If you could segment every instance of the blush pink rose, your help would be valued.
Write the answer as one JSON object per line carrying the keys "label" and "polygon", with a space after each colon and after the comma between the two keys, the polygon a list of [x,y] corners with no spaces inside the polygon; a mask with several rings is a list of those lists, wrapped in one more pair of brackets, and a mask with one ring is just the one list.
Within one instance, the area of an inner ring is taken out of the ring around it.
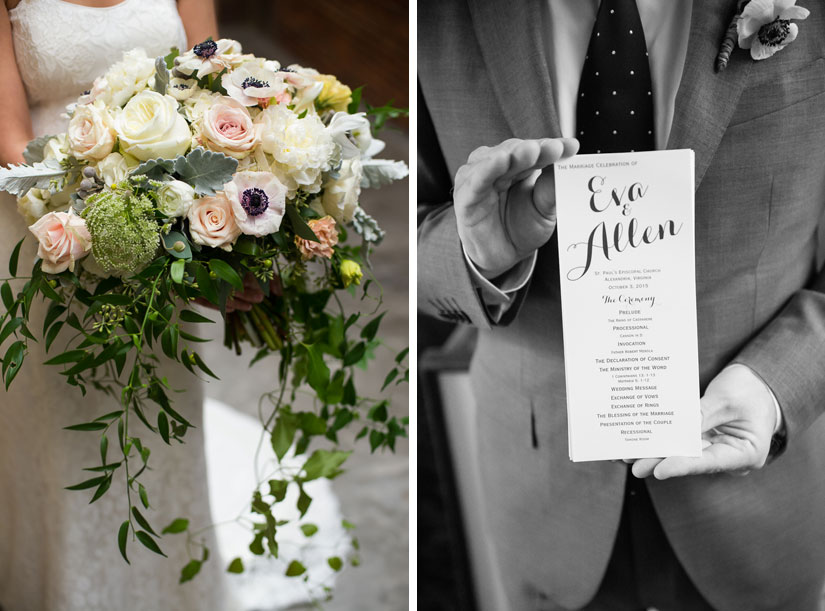
{"label": "blush pink rose", "polygon": [[101,160],[112,152],[115,141],[115,135],[112,125],[112,121],[107,110],[102,105],[88,104],[78,106],[69,124],[67,133],[69,145],[72,152],[78,159],[95,160]]}
{"label": "blush pink rose", "polygon": [[66,270],[75,271],[75,262],[87,256],[91,249],[91,237],[84,220],[72,211],[67,212],[49,212],[28,228],[40,242],[37,254],[42,260],[42,270],[48,273],[57,274]]}
{"label": "blush pink rose", "polygon": [[319,256],[327,258],[331,258],[334,252],[333,247],[338,243],[338,233],[336,227],[336,223],[333,217],[327,215],[320,219],[309,220],[308,224],[318,238],[319,242],[310,241],[296,236],[295,242],[304,259],[309,259],[315,256]]}
{"label": "blush pink rose", "polygon": [[202,121],[201,132],[203,143],[209,149],[240,159],[249,155],[252,150],[260,141],[260,132],[262,128],[254,123],[246,107],[234,99],[227,97],[221,97],[204,115]]}
{"label": "blush pink rose", "polygon": [[195,201],[188,213],[190,231],[192,238],[195,243],[229,251],[241,232],[236,222],[231,203],[221,192],[215,196],[202,198]]}

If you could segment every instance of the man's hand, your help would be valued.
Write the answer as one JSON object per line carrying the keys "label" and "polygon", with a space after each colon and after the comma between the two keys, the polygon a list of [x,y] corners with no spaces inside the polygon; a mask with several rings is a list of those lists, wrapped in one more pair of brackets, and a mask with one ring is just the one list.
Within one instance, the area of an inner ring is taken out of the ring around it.
{"label": "man's hand", "polygon": [[761,468],[766,462],[776,422],[776,411],[771,393],[760,378],[745,365],[733,365],[724,369],[710,382],[701,400],[702,428],[705,447],[700,458],[674,457],[662,459],[638,459],[631,470],[636,477],[644,478],[652,474],[659,480],[688,475],[723,472],[731,472],[744,475],[750,470]]}
{"label": "man's hand", "polygon": [[[247,273],[243,279],[244,291],[232,293],[226,303],[226,314],[236,311],[242,311],[246,312],[251,311],[253,304],[264,302],[265,296],[258,282],[251,273]],[[270,282],[270,295],[282,296],[282,289],[279,276],[275,276]],[[195,302],[207,308],[217,310],[218,308],[207,300],[203,298],[195,298]]]}
{"label": "man's hand", "polygon": [[480,147],[471,153],[466,164],[459,169],[455,178],[454,201],[460,239],[467,254],[485,277],[493,278],[508,270],[549,240],[556,227],[556,212],[552,164],[575,154],[579,147],[576,139],[551,139],[529,140],[511,139],[493,147]]}

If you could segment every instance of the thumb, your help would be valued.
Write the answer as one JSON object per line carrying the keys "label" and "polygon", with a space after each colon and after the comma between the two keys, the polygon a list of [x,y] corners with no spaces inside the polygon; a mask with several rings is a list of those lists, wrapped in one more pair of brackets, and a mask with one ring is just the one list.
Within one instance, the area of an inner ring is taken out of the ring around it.
{"label": "thumb", "polygon": [[[536,209],[544,218],[551,221],[555,221],[556,216],[555,201],[555,190],[553,165],[551,164],[542,169],[541,173],[535,184],[533,192],[533,202]],[[568,159],[577,153],[579,149],[579,143],[577,139],[573,138],[562,138],[557,140],[562,144],[562,149],[558,158],[553,162]]]}

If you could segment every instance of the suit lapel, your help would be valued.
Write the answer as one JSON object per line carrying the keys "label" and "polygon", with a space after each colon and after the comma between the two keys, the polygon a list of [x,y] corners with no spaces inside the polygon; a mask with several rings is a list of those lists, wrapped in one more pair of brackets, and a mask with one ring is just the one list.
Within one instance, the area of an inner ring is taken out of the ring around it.
{"label": "suit lapel", "polygon": [[532,1],[504,0],[468,0],[474,28],[496,97],[514,136],[522,138],[561,137],[560,129],[552,91],[549,67],[546,55],[544,40],[546,34],[539,3]]}
{"label": "suit lapel", "polygon": [[719,74],[714,71],[714,64],[726,29],[732,17],[735,3],[730,0],[694,0],[693,5],[687,52],[683,74],[676,98],[673,122],[667,148],[671,149],[690,148],[695,151],[695,173],[697,190],[719,145],[730,120],[753,63],[748,54],[739,49],[734,49],[727,69]]}

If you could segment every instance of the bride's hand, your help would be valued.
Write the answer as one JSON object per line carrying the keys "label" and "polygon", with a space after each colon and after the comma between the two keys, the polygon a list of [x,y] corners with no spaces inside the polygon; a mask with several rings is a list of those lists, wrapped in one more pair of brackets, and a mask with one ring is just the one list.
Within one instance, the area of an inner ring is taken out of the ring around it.
{"label": "bride's hand", "polygon": [[[251,310],[253,305],[261,302],[266,298],[257,280],[251,273],[247,273],[243,280],[244,287],[243,291],[232,293],[227,301],[226,308],[226,313],[230,313],[236,311],[243,311],[247,312]],[[270,282],[270,294],[278,297],[282,294],[280,279],[276,276]],[[196,298],[195,302],[205,307],[212,309],[218,309],[215,305],[202,298]]]}

